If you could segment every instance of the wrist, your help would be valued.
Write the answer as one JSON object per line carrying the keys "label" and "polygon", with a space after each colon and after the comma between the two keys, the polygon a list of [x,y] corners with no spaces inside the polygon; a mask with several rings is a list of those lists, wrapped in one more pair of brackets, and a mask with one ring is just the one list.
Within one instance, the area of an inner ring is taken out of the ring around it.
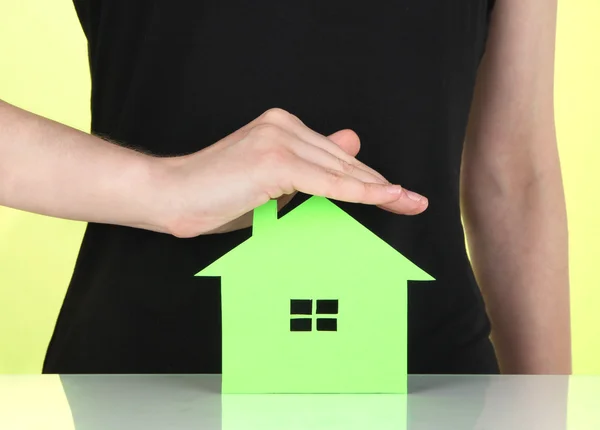
{"label": "wrist", "polygon": [[185,162],[186,156],[170,157],[162,157],[148,156],[145,162],[145,166],[146,174],[148,179],[145,184],[146,192],[145,205],[147,209],[145,219],[144,217],[145,228],[152,230],[177,236],[179,236],[178,227],[182,212],[177,196],[181,191],[181,187],[177,185],[180,176],[179,169]]}
{"label": "wrist", "polygon": [[137,185],[132,189],[134,194],[130,198],[137,202],[134,218],[133,227],[164,233],[170,233],[170,220],[174,217],[172,205],[169,198],[171,194],[168,190],[173,180],[173,170],[167,160],[169,159],[143,154],[138,159],[132,173],[134,177],[133,182]]}

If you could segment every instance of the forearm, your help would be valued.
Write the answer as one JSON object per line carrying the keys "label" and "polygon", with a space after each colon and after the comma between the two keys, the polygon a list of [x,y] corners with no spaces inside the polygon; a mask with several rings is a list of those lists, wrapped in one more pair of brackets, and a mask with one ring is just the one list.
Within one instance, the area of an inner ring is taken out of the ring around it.
{"label": "forearm", "polygon": [[157,183],[160,179],[160,170],[152,157],[111,143],[80,131],[41,117],[0,101],[0,205],[46,215],[68,219],[130,226],[162,231],[160,208],[156,201]]}
{"label": "forearm", "polygon": [[494,175],[494,167],[477,169],[465,174],[465,185],[463,189],[463,210],[465,227],[475,274],[485,299],[492,325],[492,337],[503,373],[565,374],[571,372],[571,354],[567,227],[565,203],[557,154],[555,164],[547,164],[548,168],[537,172],[518,165]]}

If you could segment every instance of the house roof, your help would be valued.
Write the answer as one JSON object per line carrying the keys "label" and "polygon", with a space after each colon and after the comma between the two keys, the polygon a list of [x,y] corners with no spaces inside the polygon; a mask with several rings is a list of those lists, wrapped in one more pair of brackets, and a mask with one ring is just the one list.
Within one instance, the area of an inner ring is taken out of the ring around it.
{"label": "house roof", "polygon": [[273,200],[255,210],[252,237],[244,242],[198,273],[197,276],[226,276],[233,271],[237,274],[269,270],[278,270],[283,266],[301,266],[317,273],[327,270],[341,270],[359,265],[364,270],[383,272],[385,276],[402,277],[406,280],[434,280],[431,276],[418,267],[387,243],[369,230],[335,204],[326,198],[313,196],[281,218],[277,219],[277,202]]}

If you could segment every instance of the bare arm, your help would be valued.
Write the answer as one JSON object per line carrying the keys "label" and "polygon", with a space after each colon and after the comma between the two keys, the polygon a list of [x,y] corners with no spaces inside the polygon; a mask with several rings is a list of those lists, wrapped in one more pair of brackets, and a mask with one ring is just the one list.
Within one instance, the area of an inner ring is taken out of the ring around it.
{"label": "bare arm", "polygon": [[161,209],[156,200],[158,191],[158,167],[152,161],[152,157],[108,142],[96,137],[39,116],[0,101],[0,204],[31,212],[68,219],[117,224],[164,231],[165,214],[157,212]]}
{"label": "bare arm", "polygon": [[25,111],[0,101],[0,204],[36,213],[69,219],[122,225],[169,233],[182,237],[229,231],[250,226],[252,209],[272,198],[284,203],[297,191],[352,202],[376,205],[399,214],[414,214],[422,212],[427,206],[427,199],[388,182],[377,172],[355,159],[360,146],[357,135],[349,130],[343,130],[327,138],[305,126],[297,117],[281,109],[270,109],[248,124],[205,149],[185,156],[159,158],[122,147]]}
{"label": "bare arm", "polygon": [[463,157],[461,196],[465,226],[475,273],[485,298],[492,323],[492,337],[503,373],[571,374],[571,356],[567,222],[555,129],[553,98],[555,33],[557,0],[498,0],[493,15],[486,55],[480,68]]}

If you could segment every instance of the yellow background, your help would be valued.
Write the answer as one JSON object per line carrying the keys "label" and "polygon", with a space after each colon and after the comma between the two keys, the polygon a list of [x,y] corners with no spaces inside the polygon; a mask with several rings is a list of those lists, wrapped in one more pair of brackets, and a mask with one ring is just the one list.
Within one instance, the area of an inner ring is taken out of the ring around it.
{"label": "yellow background", "polygon": [[[580,374],[600,374],[600,281],[595,270],[600,254],[600,107],[600,8],[600,0],[560,0],[557,44],[556,97],[557,126],[567,199],[570,235],[574,372]],[[67,286],[84,229],[84,224],[28,214],[0,207],[0,373],[39,373],[45,350]],[[90,88],[85,39],[70,0],[0,0],[0,98],[36,113],[83,130],[90,130],[89,96]]]}

